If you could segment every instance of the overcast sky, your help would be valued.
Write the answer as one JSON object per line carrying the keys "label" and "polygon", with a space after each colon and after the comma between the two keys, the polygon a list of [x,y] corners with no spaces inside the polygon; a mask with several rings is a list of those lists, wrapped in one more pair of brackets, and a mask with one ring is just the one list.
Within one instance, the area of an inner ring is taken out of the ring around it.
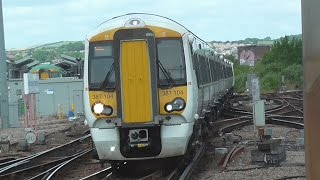
{"label": "overcast sky", "polygon": [[103,21],[118,15],[134,12],[142,12],[153,13],[169,17],[181,23],[197,35],[206,41],[217,40],[238,40],[251,37],[263,38],[269,36],[272,38],[278,38],[285,35],[299,34],[302,32],[301,27],[301,0],[295,0],[193,0],[191,1],[185,0],[84,0],[3,0],[3,6],[6,49],[13,48],[22,48],[34,45],[60,41],[75,40],[83,40],[87,34]]}

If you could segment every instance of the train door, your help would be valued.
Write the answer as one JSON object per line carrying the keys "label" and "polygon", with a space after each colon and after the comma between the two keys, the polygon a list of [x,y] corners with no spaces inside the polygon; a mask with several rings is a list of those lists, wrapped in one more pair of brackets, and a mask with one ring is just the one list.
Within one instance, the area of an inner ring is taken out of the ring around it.
{"label": "train door", "polygon": [[140,29],[122,29],[117,31],[114,36],[115,73],[116,77],[116,92],[121,96],[117,96],[117,114],[122,120],[122,124],[149,123],[157,123],[157,118],[155,118],[159,113],[158,100],[157,73],[155,45],[155,38],[153,33],[150,29],[142,28]]}
{"label": "train door", "polygon": [[122,98],[123,118],[125,123],[135,123],[148,122],[152,121],[152,105],[150,74],[150,67],[149,62],[147,40],[137,40],[133,41],[121,41],[121,73]]}

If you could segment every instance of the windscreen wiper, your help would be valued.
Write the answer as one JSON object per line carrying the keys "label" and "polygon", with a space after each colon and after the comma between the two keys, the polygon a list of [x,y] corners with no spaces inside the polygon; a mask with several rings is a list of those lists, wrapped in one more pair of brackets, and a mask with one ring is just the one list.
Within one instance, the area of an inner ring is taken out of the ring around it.
{"label": "windscreen wiper", "polygon": [[114,72],[114,62],[109,69],[104,80],[101,84],[100,87],[100,89],[105,88],[103,89],[107,89],[107,86],[110,80],[110,79]]}
{"label": "windscreen wiper", "polygon": [[172,78],[168,72],[164,67],[160,60],[157,61],[161,71],[162,71],[166,78],[169,84],[170,82],[171,86],[173,84],[174,86],[175,82]]}

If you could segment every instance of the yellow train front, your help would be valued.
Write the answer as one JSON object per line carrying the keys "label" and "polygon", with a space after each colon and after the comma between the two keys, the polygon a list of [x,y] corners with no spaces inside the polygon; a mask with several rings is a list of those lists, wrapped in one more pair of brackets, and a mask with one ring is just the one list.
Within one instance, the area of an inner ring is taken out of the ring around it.
{"label": "yellow train front", "polygon": [[92,137],[100,160],[112,161],[131,160],[180,156],[185,154],[192,134],[195,123],[198,119],[202,110],[199,106],[199,86],[192,62],[192,44],[195,37],[186,28],[171,20],[160,16],[145,14],[130,14],[113,18],[103,23],[92,33],[87,36],[85,51],[84,98],[86,119],[91,130]]}

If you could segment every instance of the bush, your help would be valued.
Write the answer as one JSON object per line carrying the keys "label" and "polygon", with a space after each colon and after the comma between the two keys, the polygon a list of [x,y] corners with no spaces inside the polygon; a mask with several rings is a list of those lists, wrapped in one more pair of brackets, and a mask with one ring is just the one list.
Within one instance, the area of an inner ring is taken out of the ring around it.
{"label": "bush", "polygon": [[287,67],[282,70],[282,74],[285,78],[285,82],[286,84],[300,88],[302,88],[303,80],[303,66],[300,64],[294,64]]}
{"label": "bush", "polygon": [[268,92],[275,91],[279,89],[281,85],[281,75],[279,73],[271,72],[269,73],[267,73],[267,74],[260,78],[260,87],[262,92]]}
{"label": "bush", "polygon": [[[285,84],[289,87],[297,88],[301,88],[303,83],[303,77],[302,54],[302,39],[291,39],[287,36],[279,40],[274,42],[270,52],[266,53],[264,57],[256,64],[252,71],[259,77],[260,81],[260,88],[261,92],[265,92],[276,91],[280,88],[282,81],[282,76],[286,77],[285,78]],[[245,84],[247,75],[250,71],[249,67],[239,65],[239,60],[236,60],[234,66],[236,79],[235,86],[235,90],[242,93],[245,89]]]}

